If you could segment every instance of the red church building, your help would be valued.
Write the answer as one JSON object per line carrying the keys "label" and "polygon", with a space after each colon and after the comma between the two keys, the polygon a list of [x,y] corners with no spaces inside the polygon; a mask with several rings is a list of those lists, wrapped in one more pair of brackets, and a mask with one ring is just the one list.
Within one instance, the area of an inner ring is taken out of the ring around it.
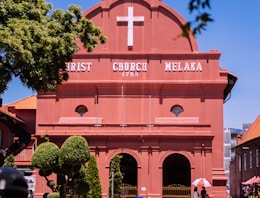
{"label": "red church building", "polygon": [[[34,133],[30,149],[24,150],[17,158],[17,163],[30,166],[29,153],[39,144],[41,135],[48,135],[52,141],[60,145],[68,136],[81,135],[87,139],[92,154],[96,157],[101,181],[103,198],[109,198],[109,171],[110,163],[114,156],[119,154],[123,156],[122,169],[125,184],[136,188],[136,195],[153,198],[161,198],[166,197],[168,186],[184,186],[189,187],[191,195],[193,190],[192,181],[203,176],[211,181],[213,186],[206,190],[211,197],[220,198],[226,197],[226,182],[227,178],[224,171],[223,152],[223,105],[238,78],[220,66],[220,51],[212,50],[208,52],[200,52],[196,39],[191,34],[189,38],[180,37],[182,31],[180,26],[187,22],[174,10],[159,0],[133,0],[129,1],[111,0],[104,0],[86,11],[84,15],[100,27],[108,39],[106,44],[98,46],[92,53],[88,53],[83,48],[75,54],[72,62],[67,63],[67,69],[69,73],[69,80],[61,85],[57,91],[52,93],[38,93]],[[40,197],[48,190],[43,179],[38,176],[35,169],[36,179],[35,197]],[[26,163],[22,161],[21,156],[27,156]]]}

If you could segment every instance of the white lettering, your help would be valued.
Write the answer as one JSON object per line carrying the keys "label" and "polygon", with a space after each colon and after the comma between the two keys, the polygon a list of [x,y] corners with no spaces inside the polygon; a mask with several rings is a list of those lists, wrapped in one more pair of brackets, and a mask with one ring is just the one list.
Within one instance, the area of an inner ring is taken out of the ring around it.
{"label": "white lettering", "polygon": [[186,71],[190,71],[189,63],[187,62],[186,62],[183,70]]}
{"label": "white lettering", "polygon": [[195,62],[191,62],[190,65],[190,69],[191,71],[195,71]]}
{"label": "white lettering", "polygon": [[124,69],[123,70],[124,66],[123,68],[123,63],[119,63],[119,71],[123,71]]}
{"label": "white lettering", "polygon": [[200,62],[198,62],[197,67],[197,71],[198,71],[202,72],[203,68],[202,70],[202,66]]}
{"label": "white lettering", "polygon": [[145,62],[136,62],[138,63],[132,62],[113,62],[112,66],[112,70],[115,72],[128,72],[126,71],[131,72],[146,72],[147,70],[147,63]]}
{"label": "white lettering", "polygon": [[88,73],[89,72],[92,65],[92,63],[88,62],[86,63],[87,69]]}
{"label": "white lettering", "polygon": [[166,62],[165,65],[165,70],[166,72],[170,72],[171,70],[171,63],[170,62]]}
{"label": "white lettering", "polygon": [[147,72],[147,62],[113,62],[112,65],[112,70],[115,72],[122,72],[122,76],[126,77],[130,77],[139,76],[137,75],[141,72]]}
{"label": "white lettering", "polygon": [[90,67],[91,69],[92,63],[90,62],[69,62],[65,63],[66,65],[66,70],[69,72],[83,72],[87,71],[90,72]]}
{"label": "white lettering", "polygon": [[[131,65],[130,69],[131,67],[130,71],[135,71],[136,69],[136,64],[132,62],[131,61]],[[127,71],[127,70],[126,69],[126,71]]]}
{"label": "white lettering", "polygon": [[165,62],[165,72],[201,72],[203,71],[202,66],[200,62],[185,62],[183,67],[182,65],[182,62]]}
{"label": "white lettering", "polygon": [[118,71],[118,64],[117,63],[113,63],[113,66],[112,67],[114,72],[117,71]]}
{"label": "white lettering", "polygon": [[[124,73],[123,76],[138,76],[138,73],[143,72],[147,72],[148,70],[148,63],[146,62],[113,62],[112,65],[112,70],[115,72],[120,72]],[[203,68],[201,62],[165,62],[165,69],[164,67],[165,72],[202,72]],[[66,65],[66,70],[69,72],[90,72],[92,66],[92,62],[67,62]]]}

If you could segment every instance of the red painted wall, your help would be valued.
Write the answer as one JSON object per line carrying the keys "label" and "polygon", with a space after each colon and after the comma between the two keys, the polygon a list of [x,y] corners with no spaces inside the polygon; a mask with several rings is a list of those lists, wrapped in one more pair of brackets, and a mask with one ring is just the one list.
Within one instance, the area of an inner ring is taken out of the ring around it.
{"label": "red painted wall", "polygon": [[[205,177],[214,183],[214,187],[206,189],[212,197],[226,197],[225,185],[226,179],[223,166],[223,93],[227,83],[228,71],[221,69],[219,64],[220,52],[215,50],[207,52],[199,52],[196,40],[192,35],[189,40],[179,36],[181,32],[180,24],[185,24],[184,19],[170,7],[157,0],[151,1],[112,1],[104,0],[99,4],[86,11],[85,16],[94,21],[95,25],[100,26],[109,39],[106,44],[98,46],[93,53],[88,53],[82,48],[74,57],[75,70],[73,71],[72,63],[68,63],[69,80],[61,86],[57,92],[38,95],[36,122],[36,137],[47,134],[60,145],[65,137],[72,135],[83,135],[87,140],[90,146],[92,154],[96,156],[102,185],[103,197],[108,197],[109,177],[109,165],[111,160],[116,154],[125,153],[129,154],[136,160],[138,169],[138,194],[153,197],[162,197],[163,166],[166,158],[174,154],[179,154],[190,163],[190,183],[198,177]],[[134,23],[133,30],[133,45],[128,46],[128,23],[117,22],[117,16],[128,16],[129,7],[133,7],[133,15],[143,17],[143,22]],[[123,63],[134,63],[133,70],[118,71],[118,62]],[[81,117],[74,111],[78,105],[85,105],[89,111]],[[170,111],[173,105],[180,105],[185,110],[177,117]],[[37,189],[35,196],[39,196],[44,192],[42,180],[37,177]],[[142,68],[139,63],[146,64]],[[86,65],[86,71],[81,69]],[[172,65],[169,70],[168,64]]]}

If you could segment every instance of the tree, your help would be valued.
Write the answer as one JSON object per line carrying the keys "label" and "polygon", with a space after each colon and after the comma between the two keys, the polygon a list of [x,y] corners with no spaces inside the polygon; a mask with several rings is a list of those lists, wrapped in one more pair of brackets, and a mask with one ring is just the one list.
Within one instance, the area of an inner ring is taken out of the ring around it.
{"label": "tree", "polygon": [[[122,188],[123,176],[120,169],[120,165],[122,156],[121,155],[117,155],[111,160],[110,167],[110,173],[109,177],[110,183],[109,188],[110,188],[109,192],[111,193],[110,196],[111,197],[115,198],[119,198],[121,193]],[[113,197],[112,195],[113,193]]]}
{"label": "tree", "polygon": [[[84,137],[80,136],[72,136],[67,138],[60,148],[55,144],[51,142],[44,142],[39,145],[36,149],[32,157],[32,166],[39,169],[39,174],[46,179],[47,184],[53,192],[59,192],[60,197],[64,198],[66,193],[68,192],[72,194],[86,194],[89,188],[89,183],[88,185],[85,163],[90,159],[90,153],[89,148],[87,142]],[[63,177],[64,181],[61,185],[56,185],[54,181],[47,178],[53,173],[54,173],[61,177]]]}
{"label": "tree", "polygon": [[[64,81],[68,80],[69,76],[66,70],[66,62],[72,61],[72,55],[79,50],[79,46],[74,42],[78,37],[82,42],[87,51],[92,51],[99,42],[104,43],[106,39],[99,28],[95,27],[91,21],[83,17],[81,11],[80,7],[73,5],[69,7],[68,11],[56,10],[52,11],[52,6],[43,0],[5,0],[0,2],[0,95],[8,88],[9,83],[13,76],[18,77],[24,85],[37,91],[54,91]],[[201,33],[209,22],[213,21],[209,13],[203,10],[210,8],[210,0],[190,0],[188,8],[190,12],[197,11],[198,13],[195,17],[195,21],[190,21],[181,26],[183,32],[183,36],[188,37],[191,30],[194,35]]]}
{"label": "tree", "polygon": [[90,160],[88,161],[87,172],[87,176],[89,183],[89,189],[90,189],[88,193],[87,192],[87,197],[90,198],[102,198],[102,193],[100,181],[98,169],[95,157],[94,156],[90,156]]}
{"label": "tree", "polygon": [[82,16],[81,8],[73,5],[69,7],[68,11],[56,10],[52,11],[52,6],[43,0],[5,0],[0,2],[0,94],[4,92],[8,87],[8,83],[11,81],[13,76],[19,77],[22,83],[33,90],[42,91],[54,90],[64,81],[68,80],[68,74],[66,71],[66,62],[72,61],[72,55],[80,49],[75,43],[75,39],[79,38],[88,52],[92,51],[98,43],[103,43],[107,40],[102,34],[100,28],[95,27],[91,21]]}
{"label": "tree", "polygon": [[180,27],[183,29],[182,36],[187,37],[189,37],[189,32],[192,31],[193,35],[195,35],[200,34],[202,30],[205,30],[208,23],[213,21],[208,11],[204,11],[210,9],[211,9],[211,7],[210,0],[190,0],[189,3],[188,8],[190,12],[190,13],[197,12],[193,21],[189,21],[185,24]]}

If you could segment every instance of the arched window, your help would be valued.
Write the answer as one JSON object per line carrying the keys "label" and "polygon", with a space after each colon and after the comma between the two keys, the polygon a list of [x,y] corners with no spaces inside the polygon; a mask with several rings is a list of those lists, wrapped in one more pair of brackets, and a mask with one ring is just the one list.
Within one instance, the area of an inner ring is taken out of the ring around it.
{"label": "arched window", "polygon": [[82,117],[87,111],[88,113],[88,111],[87,107],[83,105],[80,105],[76,107],[75,112],[76,112]]}
{"label": "arched window", "polygon": [[170,111],[170,112],[174,113],[177,118],[179,114],[185,111],[184,110],[182,107],[183,106],[178,105],[174,105],[174,107],[173,105]]}

